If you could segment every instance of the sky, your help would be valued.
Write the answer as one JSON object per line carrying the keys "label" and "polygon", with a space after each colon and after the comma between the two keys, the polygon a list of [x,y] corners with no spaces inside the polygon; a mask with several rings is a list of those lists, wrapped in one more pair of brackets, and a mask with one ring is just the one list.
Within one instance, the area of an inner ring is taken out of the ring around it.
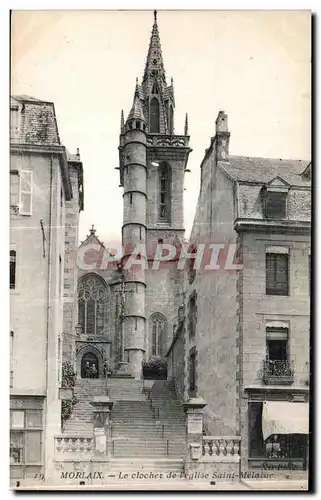
{"label": "sky", "polygon": [[[185,226],[187,237],[192,227],[199,189],[201,161],[215,131],[215,120],[220,109],[227,113],[230,133],[230,153],[236,155],[299,159],[310,159],[311,126],[311,58],[310,11],[178,11],[160,10],[157,15],[164,63],[168,84],[173,76],[175,95],[175,132],[183,135],[185,115],[188,111],[191,152],[185,182]],[[119,188],[118,153],[121,108],[127,118],[132,103],[136,78],[142,79],[153,21],[153,11],[71,11],[13,11],[11,25],[11,94],[28,94],[40,99],[54,102],[61,141],[72,154],[79,148],[84,167],[85,208],[80,217],[80,240],[84,240],[92,223],[96,225],[98,237],[104,242],[120,240],[122,220],[122,188]]]}

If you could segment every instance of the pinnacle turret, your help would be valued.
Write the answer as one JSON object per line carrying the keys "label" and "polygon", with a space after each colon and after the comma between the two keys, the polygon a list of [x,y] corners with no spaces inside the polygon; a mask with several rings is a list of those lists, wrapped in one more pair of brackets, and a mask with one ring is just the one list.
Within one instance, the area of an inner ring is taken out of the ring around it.
{"label": "pinnacle turret", "polygon": [[139,119],[145,122],[146,122],[144,115],[142,103],[140,99],[140,94],[139,90],[138,79],[136,79],[136,84],[133,102],[133,104],[127,119],[126,123],[130,120],[135,119]]}
{"label": "pinnacle turret", "polygon": [[184,134],[186,137],[188,134],[188,114],[186,113],[185,121]]}
{"label": "pinnacle turret", "polygon": [[120,133],[123,134],[124,132],[125,127],[124,122],[124,113],[122,109],[121,112],[121,118]]}

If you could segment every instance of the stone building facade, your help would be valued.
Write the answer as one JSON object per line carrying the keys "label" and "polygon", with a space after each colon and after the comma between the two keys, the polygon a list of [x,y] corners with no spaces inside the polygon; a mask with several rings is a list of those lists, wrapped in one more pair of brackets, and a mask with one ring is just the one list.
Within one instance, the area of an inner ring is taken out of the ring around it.
{"label": "stone building facade", "polygon": [[72,275],[73,266],[68,263],[68,255],[72,239],[77,237],[78,218],[73,221],[68,218],[69,208],[76,201],[76,210],[79,214],[78,198],[80,185],[74,179],[83,172],[79,156],[70,156],[60,140],[53,103],[41,101],[27,96],[15,96],[11,98],[10,163],[10,418],[10,475],[14,484],[42,477],[51,467],[54,454],[53,445],[53,435],[60,432],[60,411],[59,388],[61,384],[61,367],[64,325],[63,319],[64,277]]}
{"label": "stone building facade", "polygon": [[[309,161],[230,156],[229,151],[230,134],[227,125],[227,115],[221,110],[216,121],[216,135],[212,138],[201,165],[201,187],[190,242],[195,255],[186,280],[185,357],[186,362],[185,387],[191,397],[200,396],[208,403],[204,411],[204,432],[217,436],[241,436],[241,469],[273,467],[288,468],[292,471],[306,469],[308,421],[310,334],[310,269],[311,165]],[[195,270],[194,264],[201,255],[203,261]]]}

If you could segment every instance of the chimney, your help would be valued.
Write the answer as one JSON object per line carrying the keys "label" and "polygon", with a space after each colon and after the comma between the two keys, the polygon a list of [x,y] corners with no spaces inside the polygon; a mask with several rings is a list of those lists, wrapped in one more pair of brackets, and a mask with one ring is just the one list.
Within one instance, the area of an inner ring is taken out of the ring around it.
{"label": "chimney", "polygon": [[219,111],[216,121],[216,130],[215,141],[216,159],[219,161],[229,161],[229,143],[230,133],[228,130],[228,118],[227,114],[223,111]]}

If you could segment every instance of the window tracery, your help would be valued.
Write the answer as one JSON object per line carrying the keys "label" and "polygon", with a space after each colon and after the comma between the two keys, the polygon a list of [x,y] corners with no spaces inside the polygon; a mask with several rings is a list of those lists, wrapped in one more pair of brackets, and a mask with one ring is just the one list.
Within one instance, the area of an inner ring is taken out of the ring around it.
{"label": "window tracery", "polygon": [[167,323],[166,319],[164,315],[160,313],[156,313],[151,316],[150,320],[152,331],[152,348],[151,353],[152,355],[161,356],[165,355],[165,345],[166,337]]}
{"label": "window tracery", "polygon": [[78,285],[78,321],[82,327],[82,333],[86,335],[102,335],[105,327],[106,317],[106,310],[108,295],[108,290],[104,282],[97,276],[90,275],[82,278]]}

